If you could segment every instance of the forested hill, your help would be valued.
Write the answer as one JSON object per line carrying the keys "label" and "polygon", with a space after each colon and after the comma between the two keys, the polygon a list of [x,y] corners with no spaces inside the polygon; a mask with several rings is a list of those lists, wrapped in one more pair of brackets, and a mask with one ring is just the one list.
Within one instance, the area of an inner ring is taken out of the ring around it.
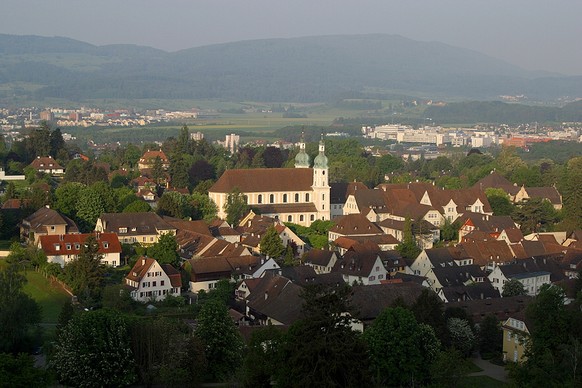
{"label": "forested hill", "polygon": [[281,101],[326,101],[350,91],[386,91],[429,96],[433,98],[460,97],[478,99],[490,99],[502,95],[526,94],[531,98],[582,97],[582,77],[568,77],[531,72],[476,52],[435,42],[420,42],[393,35],[330,36],[246,41],[200,47],[170,53],[152,48],[133,45],[96,46],[66,38],[29,36],[0,35],[0,98],[19,96],[42,97],[58,97],[76,100],[91,98],[216,98],[236,100]]}
{"label": "forested hill", "polygon": [[568,104],[563,107],[555,107],[533,106],[518,104],[510,104],[497,101],[491,101],[485,102],[477,101],[454,103],[448,104],[444,106],[431,106],[426,109],[424,113],[427,117],[431,117],[436,122],[441,124],[462,123],[501,123],[512,124],[530,122],[548,123],[553,122],[582,122],[582,100]]}

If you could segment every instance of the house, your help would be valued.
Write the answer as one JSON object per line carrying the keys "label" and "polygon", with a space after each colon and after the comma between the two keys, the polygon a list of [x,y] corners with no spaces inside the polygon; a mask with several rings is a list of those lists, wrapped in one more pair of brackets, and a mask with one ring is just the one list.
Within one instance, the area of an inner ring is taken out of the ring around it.
{"label": "house", "polygon": [[485,281],[466,285],[447,286],[443,287],[438,291],[438,295],[441,300],[446,303],[456,302],[470,300],[489,299],[500,298],[500,293],[493,287],[489,281]]}
{"label": "house", "polygon": [[484,282],[487,277],[486,273],[476,264],[460,266],[455,265],[442,267],[438,266],[432,267],[425,275],[433,291],[437,292],[444,287],[465,286]]}
{"label": "house", "polygon": [[79,233],[79,229],[73,220],[61,214],[54,210],[47,207],[43,207],[21,221],[20,228],[20,233],[22,240],[38,247],[40,236],[45,235],[61,235]]}
{"label": "house", "polygon": [[91,234],[75,234],[53,235],[46,235],[40,236],[40,246],[47,257],[47,261],[51,263],[58,263],[61,267],[78,257],[81,252],[82,247],[88,237],[92,235],[96,238],[99,248],[97,253],[101,256],[101,263],[114,267],[121,265],[120,255],[123,250],[116,235],[112,233],[93,233]]}
{"label": "house", "polygon": [[318,249],[312,249],[305,254],[302,259],[303,263],[306,265],[312,266],[317,274],[330,273],[338,259],[338,254],[334,251]]}
{"label": "house", "polygon": [[473,322],[478,325],[487,315],[494,315],[498,320],[501,323],[505,322],[509,317],[520,311],[525,311],[528,304],[533,298],[525,295],[521,295],[517,296],[500,298],[480,298],[455,301],[449,301],[448,306],[446,307],[459,308],[467,312],[468,315],[473,318]]}
{"label": "house", "polygon": [[364,237],[379,236],[384,234],[382,230],[375,224],[368,219],[364,215],[358,214],[350,214],[337,218],[336,222],[328,232],[328,241],[334,241],[340,237],[344,236],[351,237]]}
{"label": "house", "polygon": [[517,193],[519,192],[520,188],[517,184],[512,183],[496,171],[492,169],[491,173],[475,183],[473,186],[473,188],[483,191],[488,188],[493,188],[500,189],[507,193],[511,201],[513,202]]}
{"label": "house", "polygon": [[96,222],[95,231],[100,232],[115,233],[121,243],[129,244],[138,243],[142,245],[151,245],[158,242],[159,236],[169,233],[176,234],[177,228],[164,221],[160,216],[152,212],[139,212],[137,213],[103,213]]}
{"label": "house", "polygon": [[310,158],[305,152],[305,142],[300,142],[300,150],[295,160],[295,168],[251,169],[234,169],[226,170],[213,186],[209,190],[209,197],[214,201],[218,208],[218,218],[226,218],[225,206],[228,197],[234,189],[238,189],[244,196],[248,205],[259,210],[262,215],[274,218],[284,222],[291,222],[305,226],[309,226],[314,220],[330,220],[330,192],[328,168],[328,160],[325,154],[325,146],[322,138],[319,144],[319,154],[314,160],[313,168],[310,168]]}
{"label": "house", "polygon": [[555,210],[560,210],[562,207],[562,196],[557,190],[555,186],[545,187],[528,187],[522,186],[518,193],[516,194],[515,198],[515,202],[518,203],[533,198],[540,198],[547,201],[551,203]]}
{"label": "house", "polygon": [[236,230],[242,237],[241,242],[245,245],[251,247],[256,253],[260,253],[260,241],[270,227],[274,227],[282,242],[283,246],[291,245],[294,249],[297,255],[302,255],[305,251],[305,242],[278,219],[271,217],[261,215],[257,215],[251,210],[240,222]]}
{"label": "house", "polygon": [[517,279],[522,283],[528,295],[533,296],[537,295],[541,287],[545,284],[549,284],[564,279],[565,275],[559,265],[553,258],[543,257],[536,257],[532,258],[517,260],[514,263],[498,266],[490,273],[488,277],[490,281],[497,290],[502,293],[504,284],[511,279]]}
{"label": "house", "polygon": [[178,296],[180,295],[182,283],[180,273],[173,267],[169,264],[160,264],[153,258],[142,257],[138,260],[125,278],[125,286],[129,291],[132,298],[137,301],[143,302],[164,300],[169,295]]}
{"label": "house", "polygon": [[498,238],[502,231],[519,228],[509,216],[495,216],[487,214],[481,214],[470,212],[468,212],[461,218],[462,222],[459,232],[459,242],[461,242],[465,236],[474,231],[479,231],[487,233],[494,238]]}
{"label": "house", "polygon": [[252,290],[247,298],[246,309],[246,315],[254,321],[262,325],[272,324],[273,325],[290,325],[302,317],[302,310],[303,300],[301,297],[302,287],[294,283],[288,278],[272,273],[261,278],[259,282]]}
{"label": "house", "polygon": [[508,319],[504,321],[502,325],[503,335],[503,361],[522,362],[526,360],[525,352],[530,333],[529,326],[524,312],[522,311],[512,314]]}
{"label": "house", "polygon": [[349,196],[354,194],[358,190],[368,190],[368,187],[364,184],[360,182],[351,182],[347,183],[343,182],[337,183],[331,183],[330,194],[330,206],[331,212],[330,212],[332,220],[336,218],[344,215],[344,206]]}
{"label": "house", "polygon": [[28,166],[38,172],[45,173],[52,176],[62,176],[64,173],[64,168],[50,156],[43,157],[39,156]]}
{"label": "house", "polygon": [[149,150],[144,153],[138,162],[138,168],[143,175],[148,175],[155,165],[157,159],[159,158],[163,170],[167,171],[170,165],[169,159],[161,149],[153,151]]}
{"label": "house", "polygon": [[413,274],[426,277],[431,268],[437,267],[464,266],[473,264],[473,258],[468,256],[463,250],[455,247],[445,247],[443,248],[439,248],[425,249],[421,252],[410,266]]}
{"label": "house", "polygon": [[331,272],[337,272],[342,274],[344,281],[350,285],[355,283],[365,285],[378,284],[387,278],[388,272],[384,266],[378,253],[371,251],[364,251],[360,252],[348,251],[342,258],[338,259]]}

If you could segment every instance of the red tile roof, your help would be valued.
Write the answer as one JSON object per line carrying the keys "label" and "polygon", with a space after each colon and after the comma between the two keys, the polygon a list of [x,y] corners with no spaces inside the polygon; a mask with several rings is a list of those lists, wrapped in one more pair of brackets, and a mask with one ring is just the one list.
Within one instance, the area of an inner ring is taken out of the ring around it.
{"label": "red tile roof", "polygon": [[54,235],[46,235],[40,236],[40,241],[41,247],[47,256],[53,256],[65,254],[69,255],[78,255],[81,251],[81,246],[90,235],[96,236],[99,246],[98,254],[121,253],[122,251],[121,245],[116,234],[112,233],[93,233],[91,234],[76,234]]}

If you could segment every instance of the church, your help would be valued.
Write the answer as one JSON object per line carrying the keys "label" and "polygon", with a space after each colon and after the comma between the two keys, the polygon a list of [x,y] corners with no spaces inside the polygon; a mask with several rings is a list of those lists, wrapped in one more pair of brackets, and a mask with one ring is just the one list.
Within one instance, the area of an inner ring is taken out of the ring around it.
{"label": "church", "polygon": [[295,168],[261,169],[234,169],[225,171],[219,179],[209,190],[209,196],[216,204],[218,208],[218,217],[225,219],[226,215],[224,208],[228,195],[236,188],[246,196],[247,204],[262,215],[276,218],[283,222],[290,222],[305,226],[309,226],[314,220],[330,220],[330,190],[328,172],[328,160],[325,154],[325,145],[322,137],[319,144],[319,154],[315,157],[313,167],[310,167],[310,158],[305,149],[305,143],[303,138],[300,143],[300,150],[295,159]]}

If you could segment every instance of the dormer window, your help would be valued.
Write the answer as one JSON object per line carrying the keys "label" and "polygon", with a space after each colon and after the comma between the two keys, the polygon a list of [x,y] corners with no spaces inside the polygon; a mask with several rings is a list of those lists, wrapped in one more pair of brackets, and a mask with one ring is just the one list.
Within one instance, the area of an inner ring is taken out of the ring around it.
{"label": "dormer window", "polygon": [[71,249],[71,244],[67,243],[69,244],[66,244],[66,249],[69,250]]}
{"label": "dormer window", "polygon": [[125,227],[121,227],[118,229],[119,233],[127,233],[127,228]]}
{"label": "dormer window", "polygon": [[109,247],[108,242],[103,242],[103,247],[106,249]]}
{"label": "dormer window", "polygon": [[80,244],[78,243],[75,244],[75,249],[79,250],[80,248]]}
{"label": "dormer window", "polygon": [[55,244],[55,249],[56,251],[60,251],[60,244]]}

